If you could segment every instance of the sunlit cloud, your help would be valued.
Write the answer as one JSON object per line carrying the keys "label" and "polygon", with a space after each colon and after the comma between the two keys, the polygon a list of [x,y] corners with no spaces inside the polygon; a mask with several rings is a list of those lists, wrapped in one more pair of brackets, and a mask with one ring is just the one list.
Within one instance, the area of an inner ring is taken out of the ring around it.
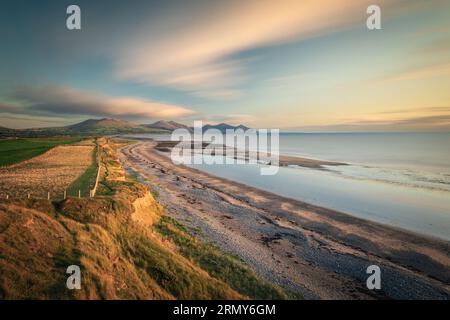
{"label": "sunlit cloud", "polygon": [[13,113],[17,111],[18,109],[17,107],[12,104],[8,103],[0,102],[0,112],[3,113]]}
{"label": "sunlit cloud", "polygon": [[241,96],[242,95],[242,91],[238,90],[228,89],[217,89],[219,90],[201,91],[193,91],[192,94],[199,97],[206,98],[212,100],[228,100],[235,99]]}
{"label": "sunlit cloud", "polygon": [[403,109],[396,109],[387,111],[383,111],[375,113],[377,115],[384,115],[388,114],[395,115],[406,115],[417,114],[421,115],[426,114],[424,115],[437,114],[450,114],[450,107],[448,106],[428,106],[430,107],[426,107]]}
{"label": "sunlit cloud", "polygon": [[441,76],[446,76],[450,75],[450,63],[446,62],[444,63],[435,64],[430,66],[417,67],[413,69],[408,70],[399,72],[395,74],[390,75],[381,79],[380,81],[385,82],[403,81],[416,80],[421,80]]}
{"label": "sunlit cloud", "polygon": [[[230,1],[214,4],[213,8],[202,2],[201,14],[195,10],[187,12],[173,12],[174,20],[182,14],[185,21],[190,21],[176,30],[166,30],[167,22],[151,21],[133,36],[119,53],[116,62],[118,78],[156,85],[170,86],[179,89],[198,93],[203,91],[206,98],[208,90],[216,92],[229,89],[245,77],[245,60],[237,59],[236,55],[250,49],[269,46],[338,31],[348,27],[357,22],[364,23],[367,7],[373,1],[363,0],[340,1],[342,0],[312,1],[286,0],[282,1],[263,0]],[[396,0],[388,3],[397,3],[402,1]],[[386,1],[377,1],[382,5]]]}
{"label": "sunlit cloud", "polygon": [[254,116],[249,114],[229,114],[227,115],[214,115],[202,116],[201,118],[204,123],[213,124],[225,123],[235,125],[240,125],[242,124],[252,126],[252,124],[258,119]]}
{"label": "sunlit cloud", "polygon": [[359,117],[337,120],[332,123],[320,125],[309,125],[290,127],[288,129],[293,130],[316,131],[406,131],[450,131],[450,107],[444,106],[434,106],[432,107],[425,107],[409,109],[402,109],[383,112],[379,112]]}
{"label": "sunlit cloud", "polygon": [[0,106],[0,112],[13,112],[26,114],[73,115],[96,116],[102,116],[132,119],[178,118],[191,115],[195,113],[193,110],[180,106],[158,102],[132,97],[113,97],[93,92],[78,90],[70,87],[54,86],[47,86],[45,87],[26,87],[18,89],[14,92],[13,96],[17,101],[21,103],[21,107],[4,104]]}

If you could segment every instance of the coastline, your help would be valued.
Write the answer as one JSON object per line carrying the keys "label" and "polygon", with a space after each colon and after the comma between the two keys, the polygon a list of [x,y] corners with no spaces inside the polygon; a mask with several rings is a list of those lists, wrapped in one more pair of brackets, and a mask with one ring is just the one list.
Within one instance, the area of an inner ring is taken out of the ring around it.
{"label": "coastline", "polygon": [[[152,179],[150,184],[159,195],[158,199],[166,208],[167,213],[186,224],[193,230],[201,230],[200,236],[243,259],[261,276],[271,281],[302,293],[307,298],[333,299],[412,298],[449,299],[450,267],[450,244],[444,241],[387,226],[277,195],[235,182],[210,175],[195,169],[173,165],[169,158],[154,149],[155,142],[140,142],[122,149],[120,158],[125,167],[138,173],[143,179]],[[370,291],[365,287],[366,267],[375,263],[381,267],[384,281],[382,291]]]}
{"label": "coastline", "polygon": [[[331,161],[314,159],[295,156],[279,155],[279,167],[298,166],[307,168],[322,169],[326,170],[325,166],[335,166],[348,165],[347,163]],[[175,145],[180,142],[174,141],[156,141],[155,149],[163,153],[169,153]],[[222,154],[226,154],[230,151],[237,155],[238,149],[228,147],[224,145],[217,146],[217,148],[222,150]],[[257,161],[270,161],[270,156],[262,156],[259,152],[257,155]],[[240,158],[242,160],[248,161],[252,158],[247,154]],[[204,142],[202,145],[202,149],[205,149],[209,144]],[[239,159],[236,155],[233,159]]]}

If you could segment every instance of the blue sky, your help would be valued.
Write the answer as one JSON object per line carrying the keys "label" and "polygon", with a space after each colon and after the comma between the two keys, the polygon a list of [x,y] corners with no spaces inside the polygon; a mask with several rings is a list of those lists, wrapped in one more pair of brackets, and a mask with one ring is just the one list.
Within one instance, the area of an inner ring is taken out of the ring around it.
{"label": "blue sky", "polygon": [[[2,1],[0,16],[0,126],[20,128],[63,125],[94,117],[111,117],[146,123],[162,119],[174,120],[190,124],[194,121],[242,123],[252,127],[312,131],[384,131],[401,130],[450,131],[450,2],[441,0],[341,1],[336,0],[316,1],[285,0],[279,1],[75,1],[8,1]],[[369,4],[378,4],[382,10],[382,29],[371,31],[366,28],[366,9]],[[70,31],[66,29],[66,9],[72,3],[81,7],[82,30]]]}

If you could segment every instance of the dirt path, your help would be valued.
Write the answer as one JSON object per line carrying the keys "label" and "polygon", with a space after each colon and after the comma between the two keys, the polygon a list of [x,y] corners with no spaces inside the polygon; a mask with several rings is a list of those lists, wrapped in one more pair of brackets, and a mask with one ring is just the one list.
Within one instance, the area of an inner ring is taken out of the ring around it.
{"label": "dirt path", "polygon": [[[383,298],[418,299],[450,299],[450,248],[449,243],[425,237],[356,218],[335,211],[314,206],[210,175],[187,167],[173,165],[170,159],[154,150],[153,142],[141,142],[121,149],[120,158],[125,167],[138,173],[158,194],[158,201],[165,206],[167,213],[190,227],[193,231],[200,230],[199,236],[240,257],[250,265],[258,274],[272,282],[302,293],[307,298],[334,299],[360,299]],[[380,266],[382,273],[382,290],[374,291],[366,289],[366,267],[374,264]]]}

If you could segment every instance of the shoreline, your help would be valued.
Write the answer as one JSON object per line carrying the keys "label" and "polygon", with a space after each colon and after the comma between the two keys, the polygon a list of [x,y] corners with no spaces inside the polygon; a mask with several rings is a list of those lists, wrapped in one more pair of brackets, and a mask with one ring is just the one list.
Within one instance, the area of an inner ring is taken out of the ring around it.
{"label": "shoreline", "polygon": [[[347,163],[331,161],[314,159],[296,156],[283,155],[279,155],[279,167],[295,166],[306,167],[304,168],[322,169],[326,170],[325,166],[339,166],[348,165]],[[159,151],[164,153],[168,153],[172,150],[175,145],[179,143],[178,141],[167,141],[156,141],[155,149]],[[228,147],[224,145],[219,145],[214,148],[222,149],[220,154],[224,155],[231,150],[235,155],[233,159],[240,159],[246,161],[250,161],[251,158],[247,152],[243,157],[239,158],[236,154],[238,154],[238,149]],[[257,159],[252,159],[259,161],[271,161],[270,156],[266,157],[262,157],[258,152]],[[211,144],[203,142],[202,146],[202,150]],[[214,149],[214,155],[216,150]]]}
{"label": "shoreline", "polygon": [[[122,163],[142,177],[151,179],[150,186],[160,193],[159,200],[167,209],[168,214],[187,224],[193,230],[197,228],[203,231],[201,237],[240,257],[262,277],[304,294],[305,298],[336,299],[413,298],[450,299],[450,265],[450,243],[441,240],[354,217],[334,210],[323,208],[274,194],[186,167],[173,165],[169,159],[154,149],[155,142],[140,142],[121,150]],[[365,268],[373,263],[379,265],[386,280],[381,291],[370,291],[365,286]]]}

